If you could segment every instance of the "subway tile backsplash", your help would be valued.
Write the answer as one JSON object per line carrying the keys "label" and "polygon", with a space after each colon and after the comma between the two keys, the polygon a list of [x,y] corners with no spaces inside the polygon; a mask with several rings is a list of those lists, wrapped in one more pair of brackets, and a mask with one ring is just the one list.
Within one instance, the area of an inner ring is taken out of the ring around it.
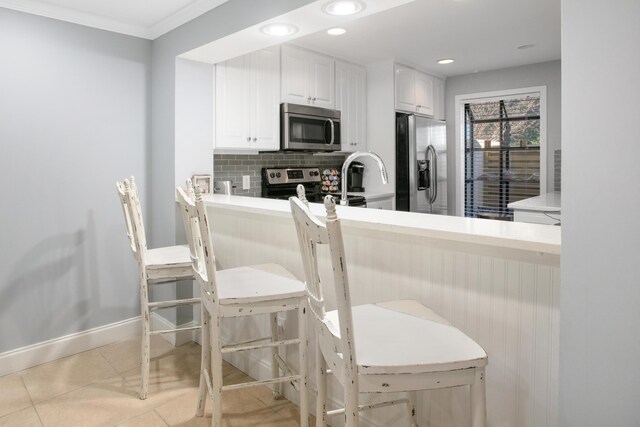
{"label": "subway tile backsplash", "polygon": [[[256,155],[238,155],[214,154],[213,159],[214,181],[223,180],[231,180],[234,187],[231,194],[254,197],[261,197],[261,168],[266,167],[294,167],[299,166],[327,168],[340,168],[345,159],[345,155],[318,155],[299,153],[281,153],[263,153]],[[250,189],[246,190],[242,189],[242,177],[246,175],[250,176]]]}

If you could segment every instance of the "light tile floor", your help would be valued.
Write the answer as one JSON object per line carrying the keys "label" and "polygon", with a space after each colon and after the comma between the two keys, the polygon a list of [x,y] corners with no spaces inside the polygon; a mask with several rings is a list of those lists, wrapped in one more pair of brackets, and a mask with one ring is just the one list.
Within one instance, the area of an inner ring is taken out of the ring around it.
{"label": "light tile floor", "polygon": [[[140,339],[131,339],[81,353],[0,378],[0,427],[111,426],[135,427],[176,426],[211,426],[210,404],[207,404],[204,418],[195,418],[200,362],[200,345],[191,343],[175,348],[159,336],[152,336],[149,396],[144,402],[138,398],[140,379]],[[299,426],[299,414],[296,406],[287,400],[273,400],[270,389],[263,386],[225,392],[223,396],[223,424],[228,427],[241,426]],[[232,366],[224,363],[224,384],[244,382],[252,379]]]}

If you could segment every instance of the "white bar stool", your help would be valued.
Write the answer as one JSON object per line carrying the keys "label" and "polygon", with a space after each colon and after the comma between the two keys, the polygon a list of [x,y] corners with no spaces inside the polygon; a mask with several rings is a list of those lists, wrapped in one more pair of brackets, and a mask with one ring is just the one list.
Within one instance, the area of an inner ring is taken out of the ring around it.
{"label": "white bar stool", "polygon": [[[200,387],[196,416],[203,416],[207,390],[212,401],[212,426],[220,427],[222,422],[222,392],[247,387],[291,382],[299,390],[301,426],[308,427],[307,358],[306,286],[280,265],[272,264],[234,268],[217,271],[216,267],[208,215],[200,190],[196,188],[195,201],[179,187],[177,192],[189,240],[194,274],[201,288],[202,309],[202,353]],[[289,345],[298,345],[299,355],[299,373],[294,373],[274,351],[272,365],[273,378],[265,380],[229,385],[222,385],[222,354],[265,348],[275,349]],[[273,316],[271,324],[272,335],[266,338],[231,344],[223,344],[221,338],[221,319],[264,314],[272,314],[296,309],[298,313],[298,338],[280,339],[275,332]]]}
{"label": "white bar stool", "polygon": [[134,177],[133,176],[123,182],[117,182],[116,186],[124,214],[126,229],[131,249],[138,264],[142,323],[142,355],[140,399],[146,399],[148,392],[150,356],[150,336],[155,334],[170,333],[198,329],[200,326],[151,331],[150,326],[150,312],[158,309],[191,305],[200,303],[200,298],[191,298],[153,302],[149,302],[149,285],[187,280],[194,280],[188,245],[183,245],[148,249],[146,239],[139,197]]}
{"label": "white bar stool", "polygon": [[[485,380],[486,353],[477,343],[428,308],[416,301],[399,301],[351,306],[347,265],[340,222],[336,214],[334,199],[330,196],[325,197],[326,225],[319,221],[310,211],[304,195],[304,187],[298,186],[298,197],[289,198],[298,235],[303,261],[309,298],[309,307],[317,333],[316,360],[316,374],[318,389],[316,412],[317,426],[325,426],[328,416],[343,415],[347,427],[359,426],[359,411],[372,408],[398,404],[407,404],[411,426],[417,426],[416,403],[418,390],[435,389],[469,384],[472,427],[484,427],[486,423]],[[318,271],[317,244],[328,244],[334,276],[334,284],[338,310],[325,312],[324,294]],[[327,376],[331,372],[344,388],[345,409],[327,410]],[[408,398],[367,405],[358,405],[358,393],[379,393],[383,392],[408,392]]]}

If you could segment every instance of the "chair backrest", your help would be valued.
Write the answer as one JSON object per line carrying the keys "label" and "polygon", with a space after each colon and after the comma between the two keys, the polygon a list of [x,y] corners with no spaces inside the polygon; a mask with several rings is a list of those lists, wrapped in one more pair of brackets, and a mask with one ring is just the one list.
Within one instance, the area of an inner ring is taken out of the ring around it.
{"label": "chair backrest", "polygon": [[304,267],[309,305],[313,314],[319,322],[326,325],[325,307],[323,286],[318,273],[317,244],[328,244],[331,258],[337,307],[340,326],[339,352],[344,363],[344,375],[349,379],[355,380],[357,369],[350,294],[342,233],[339,219],[336,214],[336,206],[334,198],[330,196],[325,196],[324,205],[327,213],[325,225],[311,212],[304,196],[304,187],[298,186],[298,197],[290,197],[290,203],[299,241]]}
{"label": "chair backrest", "polygon": [[138,262],[143,263],[144,261],[147,245],[139,197],[135,179],[132,175],[129,179],[125,179],[123,183],[115,182],[123,211],[127,233],[129,240],[130,246]]}
{"label": "chair backrest", "polygon": [[202,269],[201,261],[203,257],[200,253],[203,247],[200,244],[200,235],[195,208],[195,192],[191,180],[187,180],[185,189],[178,187],[176,189],[176,195],[181,209],[181,215],[190,252],[191,261],[194,272],[202,272],[202,274],[206,274]]}
{"label": "chair backrest", "polygon": [[187,184],[187,192],[181,188],[177,188],[177,195],[181,208],[183,221],[189,244],[194,274],[203,292],[202,295],[217,307],[218,303],[217,278],[216,274],[215,261],[207,211],[202,198],[202,193],[199,187],[195,189],[195,194],[192,198],[188,193],[194,189]]}

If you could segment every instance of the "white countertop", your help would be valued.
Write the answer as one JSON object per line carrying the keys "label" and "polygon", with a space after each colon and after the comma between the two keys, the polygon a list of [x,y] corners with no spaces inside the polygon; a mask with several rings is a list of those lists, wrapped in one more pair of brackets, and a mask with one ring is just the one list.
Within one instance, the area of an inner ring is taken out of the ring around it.
{"label": "white countertop", "polygon": [[547,212],[561,212],[561,192],[551,192],[542,195],[522,200],[508,204],[508,209]]}
{"label": "white countertop", "polygon": [[[561,239],[560,227],[532,224],[416,213],[343,206],[337,206],[337,214],[345,226],[369,230],[403,234],[411,236],[438,239],[461,243],[469,243],[559,255]],[[289,201],[281,200],[215,194],[205,196],[205,202],[209,207],[270,215],[278,217],[291,217]],[[311,211],[319,217],[325,218],[324,205],[312,202]]]}

